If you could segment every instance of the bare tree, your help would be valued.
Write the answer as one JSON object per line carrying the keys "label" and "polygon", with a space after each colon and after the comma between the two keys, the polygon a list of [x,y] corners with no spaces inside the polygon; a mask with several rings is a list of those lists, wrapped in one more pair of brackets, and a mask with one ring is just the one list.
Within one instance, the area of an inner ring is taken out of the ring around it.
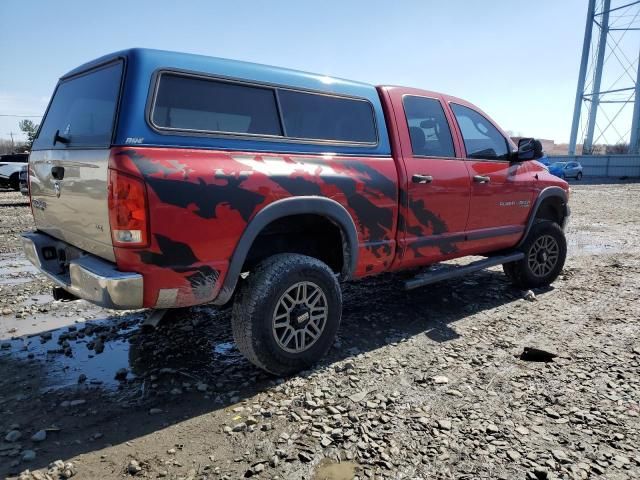
{"label": "bare tree", "polygon": [[0,139],[0,154],[6,154],[25,151],[28,147],[22,142],[16,142],[9,139]]}
{"label": "bare tree", "polygon": [[622,142],[612,145],[607,145],[606,148],[606,153],[609,154],[625,154],[629,152],[629,144],[624,142]]}

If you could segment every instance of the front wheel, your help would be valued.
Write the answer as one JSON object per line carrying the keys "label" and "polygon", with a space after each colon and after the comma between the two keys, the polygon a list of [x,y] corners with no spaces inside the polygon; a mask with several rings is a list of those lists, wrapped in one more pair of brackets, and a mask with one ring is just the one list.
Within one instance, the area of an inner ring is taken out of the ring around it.
{"label": "front wheel", "polygon": [[583,176],[582,172],[578,172],[576,178],[579,182],[581,180]]}
{"label": "front wheel", "polygon": [[533,225],[521,249],[525,255],[523,259],[516,262],[511,262],[503,265],[504,272],[514,285],[522,289],[546,286],[552,283],[559,275],[563,268],[567,252],[564,232],[556,222],[542,220]]}
{"label": "front wheel", "polygon": [[240,287],[233,307],[232,320],[233,335],[238,348],[250,362],[266,371],[279,376],[288,375],[309,367],[325,355],[334,341],[341,319],[342,302],[340,287],[334,274],[328,266],[315,258],[296,254],[279,254],[265,260],[259,264]]}

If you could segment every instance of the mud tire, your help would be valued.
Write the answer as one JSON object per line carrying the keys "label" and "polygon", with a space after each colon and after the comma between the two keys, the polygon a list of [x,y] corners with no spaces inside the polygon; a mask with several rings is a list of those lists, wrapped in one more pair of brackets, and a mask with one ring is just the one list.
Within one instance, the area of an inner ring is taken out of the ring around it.
{"label": "mud tire", "polygon": [[[315,258],[297,254],[280,254],[268,258],[260,263],[241,284],[237,293],[232,312],[232,330],[237,347],[250,362],[269,373],[279,376],[287,376],[311,366],[324,356],[334,342],[341,318],[342,308],[342,300],[340,287],[335,275],[327,265]],[[311,282],[320,288],[326,299],[327,313],[324,326],[318,338],[307,350],[300,352],[288,352],[279,345],[272,328],[276,309],[282,296],[293,286],[300,282]]]}
{"label": "mud tire", "polygon": [[[550,285],[559,275],[562,271],[565,262],[567,250],[566,241],[563,230],[557,223],[545,220],[541,220],[534,224],[520,250],[525,253],[525,257],[520,261],[503,264],[503,268],[504,272],[513,285],[521,289],[525,289],[541,287]],[[544,237],[550,237],[556,242],[558,250],[558,257],[556,263],[550,271],[543,275],[535,275],[530,265],[529,257],[535,247],[536,241]]]}

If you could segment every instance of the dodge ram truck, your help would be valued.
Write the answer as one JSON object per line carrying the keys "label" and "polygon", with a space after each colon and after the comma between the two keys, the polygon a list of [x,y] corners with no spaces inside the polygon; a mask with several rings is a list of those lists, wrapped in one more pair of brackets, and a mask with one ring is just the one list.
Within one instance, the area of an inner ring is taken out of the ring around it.
{"label": "dodge ram truck", "polygon": [[[521,289],[550,285],[560,273],[566,257],[565,224],[569,215],[567,182],[549,174],[535,159],[542,156],[541,142],[522,138],[517,146],[482,110],[459,98],[414,88],[370,85],[326,76],[225,59],[145,49],[132,49],[110,54],[72,70],[60,79],[42,122],[29,159],[29,193],[36,231],[23,234],[25,256],[67,294],[112,309],[166,309],[210,303],[220,306],[232,301],[232,331],[239,350],[254,364],[275,375],[287,375],[314,364],[330,349],[340,325],[342,302],[340,283],[389,272],[427,268],[403,283],[408,289],[501,264],[508,279]],[[435,263],[466,256],[485,257],[465,264],[429,270]]]}

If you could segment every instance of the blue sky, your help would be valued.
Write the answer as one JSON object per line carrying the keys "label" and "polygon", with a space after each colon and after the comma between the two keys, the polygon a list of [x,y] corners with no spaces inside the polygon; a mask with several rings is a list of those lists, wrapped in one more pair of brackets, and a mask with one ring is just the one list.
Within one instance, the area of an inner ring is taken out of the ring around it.
{"label": "blue sky", "polygon": [[[3,53],[3,66],[0,78],[0,114],[42,114],[59,76],[79,64],[112,51],[135,46],[188,52],[265,63],[378,84],[397,84],[440,91],[467,99],[482,108],[504,128],[515,133],[566,142],[569,136],[586,12],[586,0],[486,0],[412,0],[388,2],[374,0],[270,1],[174,1],[0,0],[0,49]],[[18,132],[17,118],[0,117],[0,138],[8,138],[8,131]]]}

